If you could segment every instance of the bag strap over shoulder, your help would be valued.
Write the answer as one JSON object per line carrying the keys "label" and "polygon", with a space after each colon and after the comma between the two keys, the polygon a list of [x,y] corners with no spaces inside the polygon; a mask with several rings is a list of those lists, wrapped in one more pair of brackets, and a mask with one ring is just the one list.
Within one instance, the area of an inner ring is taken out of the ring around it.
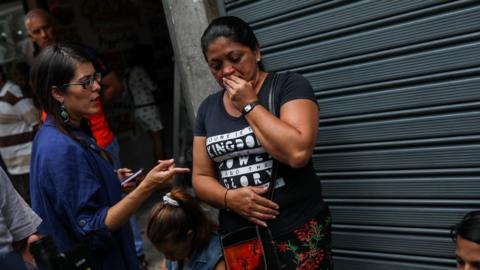
{"label": "bag strap over shoulder", "polygon": [[[257,226],[262,235],[262,244],[266,245],[270,247],[269,249],[265,249],[265,255],[267,259],[267,269],[276,269],[280,270],[285,269],[285,265],[281,263],[280,258],[278,252],[276,248],[277,245],[269,228],[261,228],[261,229]],[[279,74],[274,73],[270,88],[268,102],[269,109],[276,117],[280,117],[280,112],[276,110],[275,95],[278,90],[278,82]],[[273,158],[272,169],[272,179],[267,196],[272,202],[273,200],[275,187],[278,176],[278,172],[279,162]]]}
{"label": "bag strap over shoulder", "polygon": [[279,117],[279,112],[277,112],[275,105],[275,94],[277,86],[279,74],[275,73],[273,75],[272,81],[270,85],[269,91],[268,102],[268,108],[271,113],[278,117]]}
{"label": "bag strap over shoulder", "polygon": [[[273,76],[272,81],[270,85],[268,99],[268,108],[271,113],[278,117],[279,117],[279,113],[276,108],[275,103],[275,94],[277,90],[278,79],[279,75],[278,73],[274,73]],[[266,197],[273,201],[274,191],[276,183],[278,172],[278,161],[274,159],[273,160],[272,169],[272,173],[271,177],[272,181],[269,187],[269,189]]]}

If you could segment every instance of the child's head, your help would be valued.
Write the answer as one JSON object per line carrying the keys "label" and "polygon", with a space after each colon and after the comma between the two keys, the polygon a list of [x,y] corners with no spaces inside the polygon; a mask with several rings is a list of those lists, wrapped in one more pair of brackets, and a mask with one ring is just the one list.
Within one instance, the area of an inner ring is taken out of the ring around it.
{"label": "child's head", "polygon": [[152,208],[147,224],[147,228],[146,232],[147,236],[157,249],[165,255],[165,257],[171,260],[181,260],[190,256],[194,248],[206,246],[209,243],[210,235],[213,229],[213,225],[206,217],[196,200],[184,190],[180,188],[176,188],[164,196],[163,202],[159,203]]}

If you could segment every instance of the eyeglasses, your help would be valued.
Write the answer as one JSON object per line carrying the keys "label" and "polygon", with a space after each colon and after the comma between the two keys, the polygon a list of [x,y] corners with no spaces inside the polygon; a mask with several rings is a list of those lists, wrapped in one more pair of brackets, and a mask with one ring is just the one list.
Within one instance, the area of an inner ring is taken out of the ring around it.
{"label": "eyeglasses", "polygon": [[96,81],[99,83],[101,80],[101,73],[94,73],[93,75],[89,76],[82,81],[78,83],[70,83],[62,85],[62,88],[69,87],[67,86],[74,85],[80,85],[84,88],[82,89],[88,89],[92,88],[95,81]]}

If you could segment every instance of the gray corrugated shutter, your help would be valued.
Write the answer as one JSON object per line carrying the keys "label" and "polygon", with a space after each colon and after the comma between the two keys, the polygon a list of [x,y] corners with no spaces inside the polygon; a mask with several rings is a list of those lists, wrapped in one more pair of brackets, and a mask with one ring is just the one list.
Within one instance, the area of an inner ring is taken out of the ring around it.
{"label": "gray corrugated shutter", "polygon": [[314,154],[314,163],[323,183],[323,194],[332,209],[334,225],[334,256],[337,270],[415,270],[426,269],[445,270],[454,268],[454,245],[449,237],[449,227],[455,223],[469,210],[480,209],[480,1],[399,0],[349,1],[265,0],[261,1],[227,0],[225,3],[227,14],[241,17],[253,26],[261,44],[264,64],[269,71],[293,70],[306,76],[314,87],[321,110],[318,141]]}

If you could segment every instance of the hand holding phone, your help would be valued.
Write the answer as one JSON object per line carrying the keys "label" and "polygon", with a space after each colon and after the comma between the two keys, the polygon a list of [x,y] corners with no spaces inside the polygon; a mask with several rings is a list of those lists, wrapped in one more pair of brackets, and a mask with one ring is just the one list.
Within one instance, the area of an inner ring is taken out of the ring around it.
{"label": "hand holding phone", "polygon": [[143,169],[140,169],[134,173],[126,178],[122,180],[121,179],[121,184],[122,186],[134,180],[140,175],[143,173]]}

